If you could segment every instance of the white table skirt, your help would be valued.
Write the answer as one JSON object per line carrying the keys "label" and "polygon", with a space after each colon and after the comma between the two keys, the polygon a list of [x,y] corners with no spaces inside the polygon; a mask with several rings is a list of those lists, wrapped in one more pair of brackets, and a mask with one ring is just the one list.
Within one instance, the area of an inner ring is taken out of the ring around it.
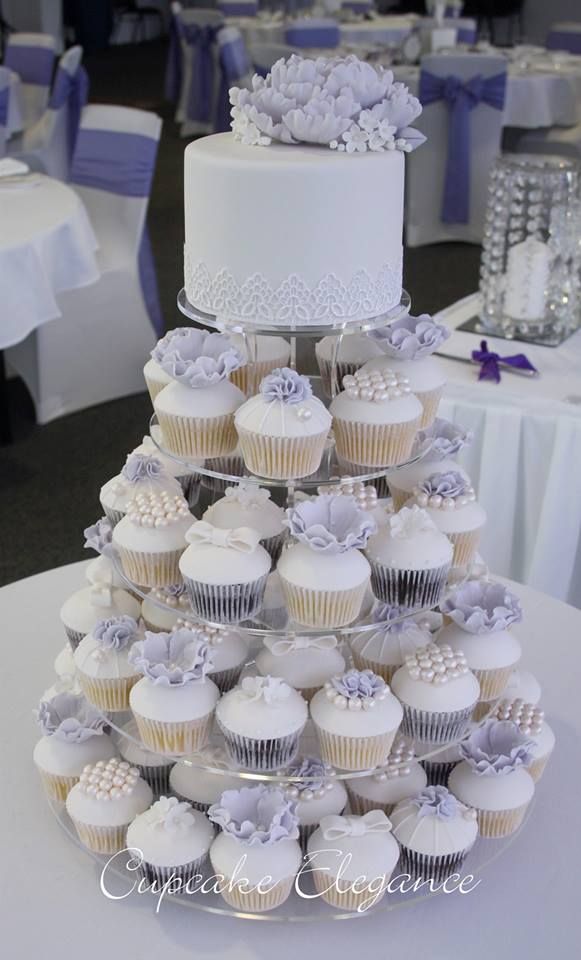
{"label": "white table skirt", "polygon": [[25,340],[28,334],[42,324],[59,316],[60,312],[55,298],[56,294],[95,282],[99,275],[95,254],[97,241],[84,207],[77,194],[64,183],[35,174],[36,185],[0,185],[0,302],[2,306],[2,317],[0,321],[0,350]]}
{"label": "white table skirt", "polygon": [[581,856],[581,831],[577,830],[581,776],[578,762],[581,715],[571,677],[581,675],[581,612],[517,584],[510,585],[521,596],[525,619],[519,630],[526,664],[542,681],[544,707],[557,738],[557,747],[544,778],[538,787],[534,808],[524,829],[496,862],[485,869],[480,886],[467,896],[440,896],[385,914],[342,922],[273,925],[200,914],[165,901],[157,917],[150,897],[137,895],[114,903],[99,892],[99,871],[87,855],[65,837],[48,807],[30,757],[38,732],[30,713],[52,678],[52,663],[65,638],[57,616],[62,601],[83,583],[83,563],[57,569],[0,589],[0,618],[7,639],[3,646],[2,728],[4,736],[3,776],[0,780],[3,813],[2,862],[4,882],[1,908],[4,942],[18,945],[18,956],[65,960],[102,960],[105,944],[116,958],[162,957],[166,960],[262,960],[317,956],[319,948],[336,960],[350,960],[358,949],[368,956],[412,960],[422,957],[438,960],[465,956],[472,960],[544,960],[548,957],[575,956],[579,949],[577,869]]}
{"label": "white table skirt", "polygon": [[[473,444],[459,457],[470,473],[489,520],[483,536],[482,553],[491,569],[581,607],[581,330],[557,349],[486,337],[490,349],[505,357],[523,351],[542,374],[538,380],[503,372],[500,384],[477,380],[478,367],[438,358],[449,380],[439,412],[475,432]],[[477,296],[460,301],[437,316],[453,328],[478,313]],[[484,337],[456,331],[441,349],[446,353],[468,358]]]}

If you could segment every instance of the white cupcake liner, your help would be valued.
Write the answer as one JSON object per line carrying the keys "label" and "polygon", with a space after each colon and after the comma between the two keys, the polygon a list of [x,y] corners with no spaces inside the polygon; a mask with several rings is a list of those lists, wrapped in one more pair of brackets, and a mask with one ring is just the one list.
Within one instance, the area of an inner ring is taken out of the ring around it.
{"label": "white cupcake liner", "polygon": [[238,682],[245,665],[245,661],[235,667],[220,671],[214,672],[210,672],[208,676],[216,685],[221,693],[225,693],[232,689]]}
{"label": "white cupcake liner", "polygon": [[181,574],[179,568],[179,560],[185,549],[185,541],[184,547],[177,550],[155,553],[146,553],[128,549],[124,547],[119,547],[119,557],[124,574],[134,583],[146,587],[159,587],[170,586],[177,583],[181,580]]}
{"label": "white cupcake liner", "polygon": [[431,880],[437,884],[442,883],[453,874],[459,873],[463,863],[472,847],[467,849],[449,854],[437,856],[425,854],[410,849],[400,843],[399,872],[410,875],[413,882],[418,879]]}
{"label": "white cupcake liner", "polygon": [[70,790],[75,786],[79,779],[79,776],[63,776],[50,773],[37,767],[45,792],[49,799],[59,803],[64,803]]}
{"label": "white cupcake liner", "polygon": [[492,701],[497,699],[501,696],[507,685],[511,674],[516,664],[513,664],[505,668],[483,670],[472,670],[478,681],[480,686],[480,696],[483,701]]}
{"label": "white cupcake liner", "polygon": [[449,778],[452,771],[459,761],[438,761],[436,757],[434,760],[428,760],[420,761],[421,765],[426,773],[428,786],[435,785],[439,785],[447,787]]}
{"label": "white cupcake liner", "polygon": [[352,623],[359,615],[368,585],[368,581],[347,590],[331,591],[301,587],[290,582],[281,575],[281,584],[287,605],[289,618],[303,625],[318,628],[338,628]]}
{"label": "white cupcake liner", "polygon": [[[319,356],[315,349],[316,357],[322,382],[324,393],[330,399],[333,395],[333,363]],[[337,361],[336,366],[335,392],[342,391],[342,386],[343,378],[348,375],[354,375],[357,370],[362,366],[365,361],[353,362],[341,361]]]}
{"label": "white cupcake liner", "polygon": [[510,835],[516,831],[520,826],[524,818],[529,802],[519,807],[508,810],[494,811],[487,811],[476,808],[480,836],[484,838],[502,838]]}
{"label": "white cupcake liner", "polygon": [[372,467],[392,466],[409,460],[415,437],[419,427],[420,417],[404,423],[384,424],[373,424],[342,420],[335,416],[333,423],[334,434],[337,452],[340,457],[352,463]]}
{"label": "white cupcake liner", "polygon": [[400,732],[403,734],[425,743],[436,744],[445,744],[460,739],[465,732],[472,717],[475,703],[462,710],[440,713],[415,709],[402,702],[404,712]]}
{"label": "white cupcake liner", "polygon": [[299,749],[299,741],[303,728],[292,734],[286,736],[269,739],[254,739],[239,735],[225,727],[217,717],[217,723],[224,737],[226,748],[231,758],[238,766],[248,770],[265,772],[282,769],[292,763]]}
{"label": "white cupcake liner", "polygon": [[141,678],[140,674],[130,677],[102,679],[89,677],[82,670],[78,670],[77,674],[80,686],[86,698],[102,712],[122,712],[130,709],[129,699],[130,691],[137,681]]}
{"label": "white cupcake liner", "polygon": [[275,909],[287,900],[294,887],[295,875],[279,882],[271,889],[264,893],[259,890],[252,890],[245,894],[234,884],[231,890],[226,884],[228,880],[226,876],[221,895],[225,902],[240,912],[247,913],[257,913],[269,911]]}
{"label": "white cupcake liner", "polygon": [[419,429],[426,429],[430,427],[436,418],[440,401],[444,390],[444,385],[431,390],[413,390],[413,392],[422,405],[423,410],[420,422]]}
{"label": "white cupcake liner", "polygon": [[196,506],[199,500],[200,495],[201,475],[194,473],[188,473],[175,478],[180,483],[184,497],[188,503],[189,507],[192,508]]}
{"label": "white cupcake liner", "polygon": [[191,721],[169,722],[163,722],[144,717],[133,711],[140,738],[144,746],[153,753],[174,755],[191,754],[201,749],[207,743],[211,732],[213,717],[213,711],[204,716]]}
{"label": "white cupcake liner", "polygon": [[386,683],[391,684],[392,678],[398,667],[397,665],[387,664],[383,664],[366,657],[364,653],[352,649],[351,651],[354,666],[359,670],[371,669],[376,674],[384,679]]}
{"label": "white cupcake liner", "polygon": [[322,759],[336,768],[349,771],[355,771],[370,770],[384,763],[393,743],[397,728],[380,735],[361,737],[349,737],[333,734],[321,728],[315,723],[315,728],[319,744]]}
{"label": "white cupcake liner", "polygon": [[464,533],[452,533],[446,534],[454,547],[453,564],[456,567],[469,567],[473,561],[479,547],[481,532],[480,528],[476,530]]}
{"label": "white cupcake liner", "polygon": [[233,413],[209,418],[184,417],[167,414],[156,409],[156,411],[164,442],[168,450],[175,455],[188,459],[214,458],[232,452],[238,444]]}
{"label": "white cupcake liner", "polygon": [[526,768],[533,781],[536,783],[540,780],[543,774],[551,755],[552,749],[548,754],[535,760]]}
{"label": "white cupcake liner", "polygon": [[373,810],[382,810],[388,817],[396,804],[390,803],[382,803],[368,799],[357,794],[351,785],[346,784],[346,788],[349,796],[349,807],[350,811],[353,815],[362,816]]}
{"label": "white cupcake liner", "polygon": [[419,570],[412,570],[392,569],[368,557],[371,568],[371,584],[374,595],[383,602],[408,608],[431,608],[437,605],[444,591],[450,567],[449,563],[439,568]]}
{"label": "white cupcake liner", "polygon": [[163,867],[142,861],[139,867],[138,874],[150,885],[156,882],[158,890],[172,880],[181,883],[181,888],[174,892],[178,894],[187,893],[185,889],[187,883],[196,877],[204,873],[204,869],[207,865],[208,858],[207,854],[202,857],[184,864]]}
{"label": "white cupcake liner", "polygon": [[125,516],[125,511],[119,510],[114,509],[103,504],[102,505],[104,513],[114,528]]}
{"label": "white cupcake liner", "polygon": [[144,378],[151,401],[153,406],[156,397],[167,384],[167,381],[160,381],[144,374]]}
{"label": "white cupcake liner", "polygon": [[[343,879],[339,879],[338,885],[341,889],[338,889],[331,874],[322,870],[316,870],[316,861],[312,875],[315,888],[320,897],[331,906],[346,912],[359,912],[364,916],[368,912],[365,908],[374,897],[375,899],[370,911],[385,897],[385,889],[381,894],[377,895],[367,890],[356,892],[350,888],[348,882]],[[370,883],[376,878],[369,878]],[[389,878],[386,877],[386,883]]]}
{"label": "white cupcake liner", "polygon": [[122,851],[126,845],[126,834],[129,823],[119,826],[99,826],[82,823],[71,816],[71,819],[80,840],[86,847],[98,854],[109,855]]}
{"label": "white cupcake liner", "polygon": [[272,479],[296,479],[309,476],[318,470],[323,456],[328,434],[327,430],[318,434],[299,437],[271,437],[238,428],[238,436],[246,468],[256,475]]}
{"label": "white cupcake liner", "polygon": [[231,584],[217,585],[207,584],[183,577],[194,613],[201,619],[216,623],[235,623],[250,619],[260,610],[265,589],[268,573],[256,580],[241,584]]}
{"label": "white cupcake liner", "polygon": [[73,652],[75,651],[83,639],[86,634],[81,631],[77,631],[63,624],[67,638],[69,642]]}

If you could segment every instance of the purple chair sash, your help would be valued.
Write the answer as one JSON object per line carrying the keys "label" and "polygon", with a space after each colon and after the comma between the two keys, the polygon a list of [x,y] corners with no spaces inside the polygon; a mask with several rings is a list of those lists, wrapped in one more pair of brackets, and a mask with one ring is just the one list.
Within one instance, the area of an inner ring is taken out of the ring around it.
{"label": "purple chair sash", "polygon": [[180,96],[182,85],[182,71],[183,73],[181,42],[180,37],[181,33],[180,22],[176,16],[172,16],[169,31],[169,45],[165,76],[164,90],[166,99],[176,104]]}
{"label": "purple chair sash", "polygon": [[12,44],[8,44],[4,58],[4,65],[16,72],[24,83],[42,86],[50,86],[56,53],[50,48]]}
{"label": "purple chair sash", "polygon": [[3,89],[0,89],[0,128],[6,127],[7,121],[9,101],[10,92],[10,88],[7,84]]}
{"label": "purple chair sash", "polygon": [[231,122],[231,109],[229,99],[229,88],[235,85],[250,72],[251,68],[243,38],[240,34],[234,39],[219,45],[219,52],[221,73],[220,86],[214,128],[216,132],[226,132],[230,130]]}
{"label": "purple chair sash", "polygon": [[482,103],[500,111],[504,107],[506,87],[506,72],[485,79],[479,74],[466,81],[452,75],[441,77],[422,69],[420,76],[419,99],[423,106],[442,100],[446,103],[449,113],[448,146],[441,219],[446,224],[467,224],[470,217],[470,112]]}
{"label": "purple chair sash", "polygon": [[477,31],[475,27],[473,28],[462,27],[458,28],[457,37],[457,42],[465,44],[475,44],[477,37]]}
{"label": "purple chair sash", "polygon": [[208,123],[211,118],[215,72],[213,49],[217,35],[222,25],[209,25],[187,24],[182,21],[181,27],[184,39],[192,49],[192,61],[191,80],[186,111],[187,117],[191,122]]}
{"label": "purple chair sash", "polygon": [[547,38],[546,45],[547,49],[566,51],[575,54],[581,54],[581,25],[579,32],[569,31],[551,31]]}
{"label": "purple chair sash", "polygon": [[339,46],[340,36],[340,31],[338,25],[331,25],[327,26],[290,26],[286,29],[285,38],[285,42],[291,46],[321,48],[333,48]]}
{"label": "purple chair sash", "polygon": [[244,0],[240,0],[240,2],[228,4],[218,4],[218,8],[224,15],[233,17],[256,16],[258,9],[258,4],[255,2],[244,2]]}
{"label": "purple chair sash", "polygon": [[50,109],[57,110],[66,107],[67,111],[67,129],[69,160],[71,165],[80,125],[82,110],[88,101],[89,89],[89,77],[83,66],[79,65],[76,71],[72,74],[62,67],[59,67],[49,102]]}

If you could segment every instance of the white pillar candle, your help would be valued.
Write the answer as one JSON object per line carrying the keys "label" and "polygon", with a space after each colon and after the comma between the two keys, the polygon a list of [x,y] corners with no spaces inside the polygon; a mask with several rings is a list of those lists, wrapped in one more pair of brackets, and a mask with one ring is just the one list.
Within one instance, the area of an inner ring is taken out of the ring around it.
{"label": "white pillar candle", "polygon": [[508,254],[505,281],[504,312],[509,317],[518,320],[537,320],[544,317],[551,258],[548,245],[530,236],[528,239],[511,247]]}

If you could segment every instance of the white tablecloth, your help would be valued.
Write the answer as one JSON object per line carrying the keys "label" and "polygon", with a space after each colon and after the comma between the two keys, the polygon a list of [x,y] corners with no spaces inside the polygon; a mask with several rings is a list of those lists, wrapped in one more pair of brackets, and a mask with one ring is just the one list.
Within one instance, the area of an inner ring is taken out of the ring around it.
{"label": "white tablecloth", "polygon": [[[489,516],[483,538],[482,552],[490,568],[581,607],[581,330],[558,348],[543,347],[486,337],[490,349],[505,357],[523,351],[542,374],[538,380],[503,372],[500,384],[477,380],[478,367],[439,358],[449,381],[440,408],[441,414],[474,430],[474,442],[460,457],[474,481],[479,497]],[[468,298],[437,315],[453,328],[478,313],[478,297]],[[456,331],[441,349],[446,353],[467,358],[484,337]]]}
{"label": "white tablecloth", "polygon": [[10,70],[10,83],[8,109],[6,129],[8,138],[16,133],[21,132],[24,128],[23,113],[22,90],[22,83],[18,74]]}
{"label": "white tablecloth", "polygon": [[101,960],[108,951],[114,960],[161,957],[165,960],[290,960],[297,957],[329,956],[337,960],[349,960],[358,951],[368,957],[392,957],[396,960],[467,958],[471,960],[542,960],[579,955],[577,867],[581,857],[581,832],[578,828],[581,775],[578,761],[581,715],[571,677],[581,676],[581,613],[529,589],[512,585],[522,599],[525,617],[520,632],[526,666],[542,680],[544,705],[558,744],[545,777],[538,786],[535,804],[525,828],[496,862],[485,869],[480,886],[468,895],[439,896],[392,912],[344,922],[281,925],[229,919],[198,913],[165,901],[157,917],[149,896],[135,896],[115,903],[99,892],[99,869],[63,835],[46,803],[30,757],[38,734],[30,712],[52,677],[52,661],[65,640],[57,615],[63,599],[81,585],[83,564],[75,564],[0,589],[0,619],[4,631],[1,710],[4,745],[0,794],[2,802],[2,870],[5,881],[0,905],[3,941],[14,946],[19,957],[44,957],[48,960]]}
{"label": "white tablecloth", "polygon": [[33,330],[42,324],[59,316],[60,312],[55,299],[56,294],[95,282],[99,275],[95,254],[97,241],[84,207],[76,193],[64,183],[36,174],[27,183],[15,185],[0,184],[0,350],[22,341]]}

